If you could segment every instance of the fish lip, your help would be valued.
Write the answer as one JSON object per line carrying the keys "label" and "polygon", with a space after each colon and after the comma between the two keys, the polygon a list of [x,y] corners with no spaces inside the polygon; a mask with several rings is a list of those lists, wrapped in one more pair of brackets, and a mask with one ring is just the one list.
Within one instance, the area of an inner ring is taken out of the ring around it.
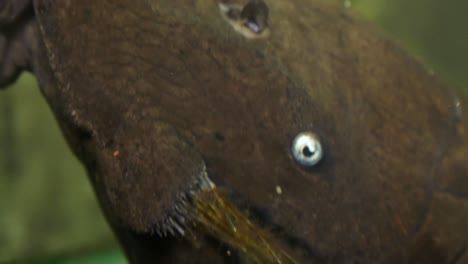
{"label": "fish lip", "polygon": [[308,261],[315,261],[312,263],[322,263],[326,261],[326,258],[321,254],[319,249],[314,246],[310,241],[306,241],[305,239],[298,236],[288,233],[285,227],[276,223],[272,219],[272,217],[268,217],[268,209],[259,207],[254,205],[249,205],[249,214],[253,216],[252,219],[262,219],[261,223],[259,223],[260,226],[265,227],[269,230],[271,230],[269,233],[287,246],[287,249],[293,249],[291,248],[299,249],[305,253],[304,255],[306,256]]}
{"label": "fish lip", "polygon": [[[313,241],[305,240],[304,238],[288,233],[285,226],[275,223],[271,214],[271,210],[265,207],[262,207],[251,203],[247,197],[241,192],[235,189],[231,188],[223,182],[219,182],[216,186],[217,189],[223,189],[228,196],[228,199],[242,212],[248,212],[248,219],[258,226],[270,236],[275,242],[279,242],[284,250],[289,253],[292,253],[296,260],[300,260],[296,263],[325,263],[327,259],[313,243]],[[220,241],[220,242],[225,243],[225,241],[221,241],[216,237],[214,238]],[[303,252],[299,254],[298,252]]]}

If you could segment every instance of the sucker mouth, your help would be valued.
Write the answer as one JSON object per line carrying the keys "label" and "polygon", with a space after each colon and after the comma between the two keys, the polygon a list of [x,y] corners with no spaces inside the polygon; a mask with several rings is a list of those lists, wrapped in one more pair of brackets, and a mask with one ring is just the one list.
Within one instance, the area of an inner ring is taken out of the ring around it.
{"label": "sucker mouth", "polygon": [[203,191],[195,195],[193,201],[195,209],[194,222],[199,227],[208,234],[223,242],[228,244],[243,254],[244,258],[250,263],[285,263],[292,264],[298,262],[274,241],[272,237],[258,225],[249,219],[247,215],[236,207],[220,189],[216,187],[210,190]]}
{"label": "sucker mouth", "polygon": [[181,236],[191,241],[196,241],[197,239],[195,230],[214,238],[219,241],[228,245],[238,252],[247,263],[271,263],[294,264],[299,263],[283,248],[277,243],[269,233],[249,218],[247,214],[241,210],[229,199],[225,193],[210,180],[205,169],[187,194],[181,195],[178,203],[174,206],[173,211],[157,227],[156,232],[159,236],[164,237],[170,234],[174,236]]}

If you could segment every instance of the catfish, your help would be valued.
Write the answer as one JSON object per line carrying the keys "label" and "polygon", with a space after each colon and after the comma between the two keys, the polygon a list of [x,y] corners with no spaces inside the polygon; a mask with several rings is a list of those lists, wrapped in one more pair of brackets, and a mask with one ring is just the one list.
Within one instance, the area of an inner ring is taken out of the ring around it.
{"label": "catfish", "polygon": [[468,154],[468,119],[463,110],[467,99],[446,86],[408,54],[340,3],[330,1],[228,0],[1,0],[0,5],[0,85],[5,88],[24,70],[35,73],[42,92],[73,151],[86,168],[100,205],[130,263],[468,263]]}

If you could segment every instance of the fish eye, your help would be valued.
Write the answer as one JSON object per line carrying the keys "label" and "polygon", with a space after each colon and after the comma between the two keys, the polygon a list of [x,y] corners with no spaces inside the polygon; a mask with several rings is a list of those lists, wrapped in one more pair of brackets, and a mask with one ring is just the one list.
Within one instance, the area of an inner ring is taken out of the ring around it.
{"label": "fish eye", "polygon": [[300,164],[304,166],[311,167],[315,165],[322,159],[323,155],[323,150],[321,144],[317,135],[311,132],[300,132],[294,139],[292,143],[291,149],[292,155],[296,161]]}

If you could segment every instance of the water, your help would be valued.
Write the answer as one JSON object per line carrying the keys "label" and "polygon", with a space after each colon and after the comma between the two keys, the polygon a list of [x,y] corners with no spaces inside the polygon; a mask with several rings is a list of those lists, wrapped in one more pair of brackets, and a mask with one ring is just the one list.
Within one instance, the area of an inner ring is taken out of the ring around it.
{"label": "water", "polygon": [[[7,260],[38,259],[52,259],[34,263],[124,263],[122,254],[117,250],[105,250],[108,245],[114,243],[108,228],[101,215],[83,169],[69,151],[50,112],[40,94],[35,82],[30,75],[25,75],[13,88],[1,93],[0,103],[8,99],[8,108],[5,103],[0,108],[0,145],[4,146],[1,150],[0,184],[0,262]],[[468,91],[468,30],[468,19],[466,15],[468,8],[468,1],[449,0],[445,1],[429,0],[416,0],[412,1],[398,0],[347,0],[342,3],[347,7],[358,11],[372,20],[386,31],[388,35],[411,52],[439,76],[454,86]],[[89,258],[81,256],[76,258],[71,257],[89,246],[102,253],[90,254]],[[64,254],[71,256],[57,259],[52,257]]]}

